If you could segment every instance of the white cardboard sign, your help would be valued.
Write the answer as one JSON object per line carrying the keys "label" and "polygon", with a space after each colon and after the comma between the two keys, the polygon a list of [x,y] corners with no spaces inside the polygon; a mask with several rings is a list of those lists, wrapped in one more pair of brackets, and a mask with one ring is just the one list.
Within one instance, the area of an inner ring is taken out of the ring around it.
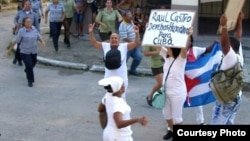
{"label": "white cardboard sign", "polygon": [[193,21],[195,17],[195,13],[194,11],[164,10],[160,9],[158,10],[152,10],[150,14],[148,26],[147,26],[142,42],[142,46],[162,46],[178,48],[184,48],[186,45],[188,37],[189,28],[193,25]]}

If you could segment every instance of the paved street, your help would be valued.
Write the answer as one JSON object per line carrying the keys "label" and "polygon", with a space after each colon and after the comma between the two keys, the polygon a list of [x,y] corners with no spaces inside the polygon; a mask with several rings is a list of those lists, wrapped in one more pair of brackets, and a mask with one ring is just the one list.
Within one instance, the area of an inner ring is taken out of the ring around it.
{"label": "paved street", "polygon": [[[25,67],[12,64],[12,57],[5,57],[6,47],[11,39],[12,18],[16,11],[9,11],[0,14],[0,103],[0,141],[100,141],[102,137],[102,131],[99,125],[97,107],[101,99],[105,92],[102,87],[97,85],[97,81],[103,77],[103,73],[79,70],[74,70],[62,68],[47,66],[38,63],[35,69],[35,83],[33,88],[28,87],[23,69]],[[150,119],[149,125],[145,127],[136,124],[132,126],[134,141],[161,141],[166,129],[165,122],[160,111],[149,107],[146,103],[145,98],[154,83],[154,79],[150,76],[140,77],[129,76],[129,85],[128,89],[127,100],[132,109],[132,117],[144,115]],[[249,111],[250,103],[250,93],[247,88],[243,93],[243,102],[236,119],[236,124],[250,124],[250,115]],[[184,109],[184,124],[195,124],[195,118],[193,108]],[[204,106],[205,122],[209,124],[213,103]],[[249,70],[250,66],[245,69]]]}

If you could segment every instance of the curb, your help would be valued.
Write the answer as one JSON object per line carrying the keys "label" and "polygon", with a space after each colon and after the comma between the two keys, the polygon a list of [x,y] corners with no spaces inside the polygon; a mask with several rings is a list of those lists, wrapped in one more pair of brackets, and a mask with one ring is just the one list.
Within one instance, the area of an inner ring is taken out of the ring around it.
{"label": "curb", "polygon": [[40,63],[52,66],[61,67],[73,69],[84,70],[88,70],[88,65],[84,64],[76,63],[61,61],[50,59],[39,56],[38,55],[37,59]]}
{"label": "curb", "polygon": [[[105,71],[105,67],[101,65],[92,65],[89,70],[89,71],[98,72],[104,72]],[[137,70],[138,72],[143,74],[146,75],[152,76],[151,69],[145,68],[137,68]]]}

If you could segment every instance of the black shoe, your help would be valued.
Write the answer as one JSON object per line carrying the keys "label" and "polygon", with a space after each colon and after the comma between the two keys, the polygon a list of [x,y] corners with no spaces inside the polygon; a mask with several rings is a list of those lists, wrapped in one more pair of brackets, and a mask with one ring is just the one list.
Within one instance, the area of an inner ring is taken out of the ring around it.
{"label": "black shoe", "polygon": [[13,64],[16,64],[17,63],[17,59],[16,58],[13,60]]}
{"label": "black shoe", "polygon": [[67,48],[70,48],[71,47],[70,42],[67,42]]}
{"label": "black shoe", "polygon": [[150,100],[149,101],[148,97],[146,97],[147,102],[149,106],[152,106],[152,99]]}
{"label": "black shoe", "polygon": [[33,86],[32,82],[28,82],[28,86],[30,87],[34,87]]}
{"label": "black shoe", "polygon": [[22,62],[18,62],[18,65],[21,66],[23,65]]}
{"label": "black shoe", "polygon": [[168,140],[172,138],[173,136],[173,132],[170,130],[169,129],[166,135],[164,135],[163,139],[166,140]]}
{"label": "black shoe", "polygon": [[58,47],[55,47],[55,51],[58,52]]}

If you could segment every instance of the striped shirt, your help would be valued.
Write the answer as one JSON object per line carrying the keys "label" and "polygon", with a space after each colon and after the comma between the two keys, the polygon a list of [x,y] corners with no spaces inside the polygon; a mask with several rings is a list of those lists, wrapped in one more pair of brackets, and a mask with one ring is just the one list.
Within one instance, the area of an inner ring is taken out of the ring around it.
{"label": "striped shirt", "polygon": [[134,31],[134,24],[132,23],[127,23],[124,21],[120,24],[119,29],[119,35],[122,41],[126,38],[130,39],[130,40],[134,41],[136,37],[136,35]]}
{"label": "striped shirt", "polygon": [[33,26],[34,26],[36,27],[38,31],[40,31],[39,26],[38,19],[36,15],[37,14],[31,11],[19,10],[14,19],[14,24],[17,25],[17,24],[21,26],[22,26],[23,19],[26,17],[28,17],[32,20],[33,24]]}
{"label": "striped shirt", "polygon": [[61,22],[61,20],[65,11],[64,4],[60,2],[57,4],[50,3],[47,7],[46,12],[47,10],[50,14],[49,17],[49,21],[52,22]]}
{"label": "striped shirt", "polygon": [[30,1],[31,3],[32,11],[36,13],[38,18],[39,20],[41,16],[42,11],[43,13],[43,8],[42,4],[40,0],[32,0]]}
{"label": "striped shirt", "polygon": [[41,36],[37,29],[36,29],[33,25],[31,30],[29,30],[24,27],[20,28],[20,29],[15,39],[16,44],[17,43],[20,43],[20,52],[26,54],[37,54],[37,40],[42,38],[41,37]]}

